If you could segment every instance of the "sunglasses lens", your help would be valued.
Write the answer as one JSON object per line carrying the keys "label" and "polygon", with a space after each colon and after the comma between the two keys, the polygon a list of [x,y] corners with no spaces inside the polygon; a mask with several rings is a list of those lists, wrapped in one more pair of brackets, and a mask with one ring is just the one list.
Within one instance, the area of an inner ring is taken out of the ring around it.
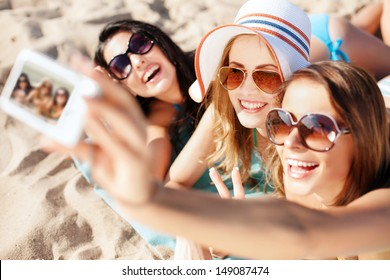
{"label": "sunglasses lens", "polygon": [[130,60],[128,56],[124,54],[122,54],[113,58],[110,63],[108,67],[111,74],[115,76],[115,78],[119,79],[120,80],[127,78],[131,71],[131,64]]}
{"label": "sunglasses lens", "polygon": [[134,33],[131,37],[129,43],[129,51],[135,54],[144,54],[150,51],[154,43],[151,39],[142,34]]}
{"label": "sunglasses lens", "polygon": [[118,55],[111,60],[108,67],[109,72],[117,79],[122,80],[128,77],[131,71],[131,62],[127,54],[129,53],[138,54],[145,54],[150,51],[154,44],[153,40],[142,34],[138,33],[134,33],[130,38],[128,45],[128,48],[124,54]]}
{"label": "sunglasses lens", "polygon": [[[266,93],[273,93],[282,84],[282,80],[279,74],[275,72],[261,70],[257,70],[252,73],[252,78],[255,83],[260,89]],[[245,74],[243,70],[238,68],[230,67],[221,67],[219,71],[219,79],[221,84],[225,89],[229,90],[233,90],[239,87],[242,83],[245,78]]]}
{"label": "sunglasses lens", "polygon": [[269,138],[274,144],[279,145],[283,145],[285,140],[290,133],[292,125],[291,119],[290,115],[286,112],[281,110],[273,110],[271,111],[270,111],[267,117],[267,131]]}
{"label": "sunglasses lens", "polygon": [[337,131],[334,123],[329,117],[322,115],[309,115],[302,118],[298,127],[301,136],[305,141],[307,146],[314,150],[321,151],[325,151],[329,149],[333,144],[336,139]]}
{"label": "sunglasses lens", "polygon": [[260,89],[266,93],[272,93],[281,86],[282,82],[282,80],[279,74],[275,72],[259,70],[253,72],[252,76],[255,83]]}
{"label": "sunglasses lens", "polygon": [[221,84],[225,89],[229,90],[233,90],[239,87],[243,81],[244,79],[244,72],[241,70],[237,68],[229,67],[221,67],[219,71],[219,79]]}
{"label": "sunglasses lens", "polygon": [[337,138],[338,132],[337,124],[333,119],[325,115],[319,114],[314,114],[306,115],[299,120],[297,124],[294,124],[291,115],[286,111],[279,109],[274,109],[269,112],[267,116],[267,133],[270,141],[277,145],[284,145],[286,139],[294,127],[297,127],[303,145],[315,151],[324,152],[332,148]]}

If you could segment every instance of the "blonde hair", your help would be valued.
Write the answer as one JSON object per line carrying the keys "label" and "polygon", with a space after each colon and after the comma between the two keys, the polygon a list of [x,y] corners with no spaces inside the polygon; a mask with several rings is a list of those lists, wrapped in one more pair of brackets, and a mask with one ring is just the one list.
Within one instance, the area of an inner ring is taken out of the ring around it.
{"label": "blonde hair", "polygon": [[[235,166],[239,166],[243,182],[247,182],[250,177],[251,160],[252,152],[254,145],[254,129],[249,129],[242,126],[231,103],[227,90],[223,88],[216,78],[207,94],[208,97],[207,102],[214,105],[214,114],[213,135],[215,151],[208,156],[206,160],[210,166],[214,165],[224,176],[229,177],[232,170]],[[238,35],[230,40],[226,46],[222,55],[218,68],[229,65],[229,54],[235,39],[239,36],[255,36],[253,35]]]}

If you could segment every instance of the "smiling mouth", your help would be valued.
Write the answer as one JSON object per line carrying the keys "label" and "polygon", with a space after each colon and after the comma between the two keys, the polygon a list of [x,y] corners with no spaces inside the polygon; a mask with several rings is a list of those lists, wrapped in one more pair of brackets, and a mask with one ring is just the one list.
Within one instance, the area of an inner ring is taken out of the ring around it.
{"label": "smiling mouth", "polygon": [[296,174],[305,174],[310,172],[317,168],[319,165],[319,164],[311,162],[295,160],[296,159],[287,159],[286,161],[288,165],[290,171]]}
{"label": "smiling mouth", "polygon": [[156,65],[157,66],[154,66],[148,70],[145,74],[143,78],[143,82],[146,83],[150,81],[157,75],[160,70],[160,67]]}
{"label": "smiling mouth", "polygon": [[241,100],[239,98],[239,102],[242,108],[249,111],[257,111],[266,106],[266,103],[260,102],[249,101]]}

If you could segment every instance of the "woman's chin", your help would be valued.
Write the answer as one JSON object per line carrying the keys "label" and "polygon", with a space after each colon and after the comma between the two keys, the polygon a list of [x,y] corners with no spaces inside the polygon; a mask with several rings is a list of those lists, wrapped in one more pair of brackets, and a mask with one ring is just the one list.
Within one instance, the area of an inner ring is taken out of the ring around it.
{"label": "woman's chin", "polygon": [[298,197],[303,197],[312,194],[312,189],[310,185],[306,182],[297,182],[294,180],[285,180],[285,189],[287,194],[288,192],[291,196]]}
{"label": "woman's chin", "polygon": [[254,120],[250,118],[240,118],[239,116],[239,120],[242,126],[249,129],[256,129],[261,130],[265,132],[264,123],[262,124],[258,119],[254,119]]}

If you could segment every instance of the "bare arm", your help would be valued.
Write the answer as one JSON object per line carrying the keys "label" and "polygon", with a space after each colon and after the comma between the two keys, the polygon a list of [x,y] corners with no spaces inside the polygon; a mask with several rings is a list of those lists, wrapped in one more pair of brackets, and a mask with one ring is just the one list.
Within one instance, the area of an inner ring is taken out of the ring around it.
{"label": "bare arm", "polygon": [[[372,193],[361,199],[360,205],[337,209],[327,212],[315,211],[281,199],[243,200],[225,200],[198,192],[192,191],[190,195],[182,191],[164,189],[160,191],[150,203],[140,207],[132,207],[127,204],[121,204],[130,216],[151,226],[172,234],[183,236],[207,246],[211,246],[231,252],[239,256],[256,259],[288,259],[319,258],[355,255],[361,253],[382,250],[390,247],[390,211],[389,206],[390,190],[382,190]],[[374,199],[378,205],[368,207],[361,201]],[[165,219],[157,219],[155,213],[159,213]],[[228,235],[220,234],[229,231]]]}
{"label": "bare arm", "polygon": [[29,102],[34,99],[38,92],[38,89],[34,89],[30,91],[26,98],[27,101]]}
{"label": "bare arm", "polygon": [[[153,182],[150,172],[148,152],[145,148],[146,142],[145,121],[135,101],[129,95],[118,95],[114,88],[115,95],[108,92],[105,97],[100,100],[89,101],[89,112],[86,124],[96,140],[93,144],[81,143],[70,151],[83,160],[88,160],[93,150],[95,154],[92,170],[93,179],[106,189],[128,216],[161,231],[185,237],[201,244],[223,250],[242,257],[258,259],[297,259],[314,257],[321,258],[325,257],[344,256],[390,248],[390,189],[383,189],[374,191],[360,198],[349,206],[325,211],[312,210],[281,199],[269,198],[258,200],[231,200],[221,199],[217,196],[201,192],[160,187],[160,183]],[[104,79],[100,81],[106,91],[116,86]],[[100,120],[104,119],[113,125],[109,134]],[[220,234],[227,231],[230,234]]]}
{"label": "bare arm", "polygon": [[379,29],[380,23],[383,7],[383,3],[377,2],[379,3],[371,3],[367,5],[357,12],[356,14],[352,15],[351,22],[352,24],[361,29],[372,34],[373,34]]}
{"label": "bare arm", "polygon": [[204,114],[195,131],[191,137],[170,168],[168,174],[168,181],[167,186],[174,187],[184,186],[190,188],[201,176],[208,167],[205,161],[206,156],[213,150],[212,133],[213,116],[212,111],[213,109],[211,105]]}
{"label": "bare arm", "polygon": [[174,118],[176,111],[172,105],[162,101],[156,100],[151,104],[150,113],[147,120],[148,123],[146,128],[147,138],[146,140],[147,148],[151,157],[151,172],[157,179],[162,180],[164,179],[170,166],[172,155],[172,150],[173,150],[168,131],[169,126]]}
{"label": "bare arm", "polygon": [[390,12],[390,0],[383,0],[383,12],[381,18],[381,31],[383,39],[384,43],[390,46],[390,24],[389,20]]}
{"label": "bare arm", "polygon": [[356,200],[346,207],[339,207],[323,212],[327,215],[329,215],[329,219],[316,223],[310,226],[310,230],[309,234],[311,243],[309,255],[316,256],[343,256],[360,255],[367,252],[371,252],[382,251],[390,248],[390,189],[378,189],[367,194]]}
{"label": "bare arm", "polygon": [[159,126],[152,125],[148,125],[146,129],[148,137],[147,143],[147,147],[150,151],[151,161],[151,173],[158,179],[163,180],[166,175],[168,169],[170,165],[172,153],[172,147],[167,130],[167,128]]}

